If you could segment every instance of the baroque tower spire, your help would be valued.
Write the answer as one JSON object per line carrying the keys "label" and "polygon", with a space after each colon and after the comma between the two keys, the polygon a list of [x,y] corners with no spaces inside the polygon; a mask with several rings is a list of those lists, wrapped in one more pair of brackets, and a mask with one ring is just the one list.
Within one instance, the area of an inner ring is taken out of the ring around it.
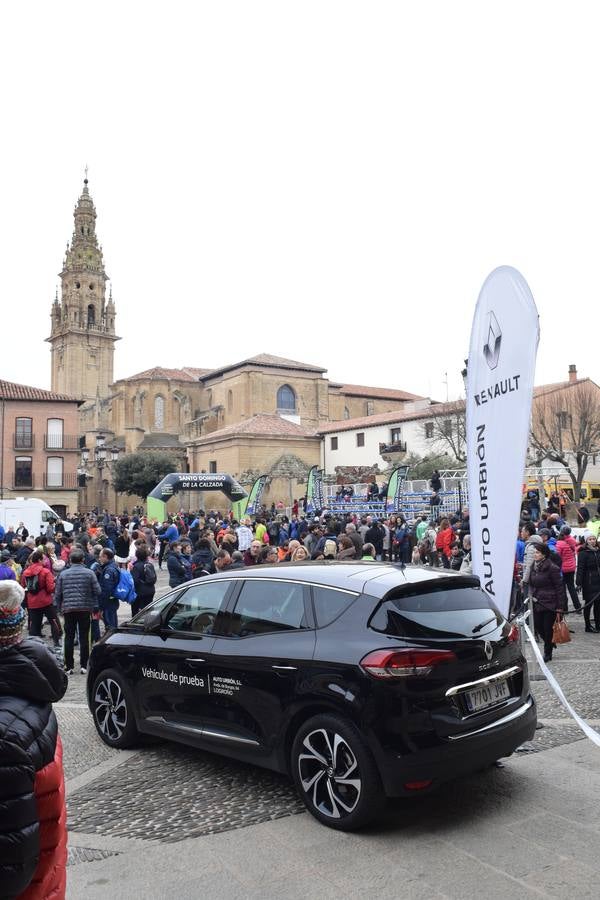
{"label": "baroque tower spire", "polygon": [[51,334],[49,338],[52,353],[51,376],[52,390],[88,400],[109,396],[113,376],[114,342],[119,339],[115,332],[115,307],[111,297],[106,301],[106,285],[108,277],[105,271],[102,250],[96,235],[96,210],[88,190],[87,166],[83,188],[74,210],[74,228],[71,240],[67,247],[60,278],[60,299],[56,297],[51,309]]}

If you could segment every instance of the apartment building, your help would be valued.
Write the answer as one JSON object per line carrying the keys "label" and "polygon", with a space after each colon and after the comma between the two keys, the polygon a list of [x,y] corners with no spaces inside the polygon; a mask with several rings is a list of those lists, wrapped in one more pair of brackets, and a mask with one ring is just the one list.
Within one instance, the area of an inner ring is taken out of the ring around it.
{"label": "apartment building", "polygon": [[34,496],[44,500],[61,515],[68,515],[78,509],[78,490],[79,439],[78,408],[81,401],[66,395],[29,386],[0,380],[0,498],[7,499],[23,496]]}

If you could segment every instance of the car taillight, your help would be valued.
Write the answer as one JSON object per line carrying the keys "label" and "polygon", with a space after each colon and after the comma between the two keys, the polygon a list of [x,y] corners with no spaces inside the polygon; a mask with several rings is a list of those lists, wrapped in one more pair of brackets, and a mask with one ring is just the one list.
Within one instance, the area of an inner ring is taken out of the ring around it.
{"label": "car taillight", "polygon": [[428,675],[435,666],[456,660],[455,654],[450,650],[407,649],[394,651],[384,650],[377,650],[368,654],[362,659],[360,664],[364,671],[376,678],[385,679],[391,679],[399,677],[420,676]]}
{"label": "car taillight", "polygon": [[507,636],[508,642],[515,642],[519,640],[520,635],[520,631],[518,626],[513,623],[511,627]]}

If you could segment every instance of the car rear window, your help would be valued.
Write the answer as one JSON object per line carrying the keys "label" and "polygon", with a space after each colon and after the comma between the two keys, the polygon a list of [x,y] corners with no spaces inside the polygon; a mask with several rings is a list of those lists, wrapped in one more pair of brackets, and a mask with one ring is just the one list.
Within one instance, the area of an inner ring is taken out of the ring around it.
{"label": "car rear window", "polygon": [[473,587],[441,590],[430,590],[426,593],[404,592],[395,596],[389,596],[380,603],[369,620],[369,627],[378,632],[399,637],[473,637],[484,634],[503,624],[503,616],[493,608],[487,595],[482,589]]}
{"label": "car rear window", "polygon": [[312,591],[316,618],[317,626],[322,627],[327,625],[334,621],[341,613],[345,611],[356,598],[357,595],[346,591],[322,587],[312,585]]}

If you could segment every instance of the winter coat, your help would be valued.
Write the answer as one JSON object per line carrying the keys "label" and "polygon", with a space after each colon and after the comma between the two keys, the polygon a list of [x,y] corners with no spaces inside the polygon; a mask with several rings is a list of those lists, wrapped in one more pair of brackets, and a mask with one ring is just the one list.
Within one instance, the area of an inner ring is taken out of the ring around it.
{"label": "winter coat", "polygon": [[0,651],[0,805],[1,815],[0,842],[0,892],[3,897],[17,897],[21,900],[60,900],[65,897],[67,846],[66,815],[62,752],[57,723],[51,704],[61,699],[67,688],[67,678],[43,642],[34,637]]}
{"label": "winter coat", "polygon": [[357,557],[357,552],[354,546],[340,550],[337,555],[337,560],[355,560]]}
{"label": "winter coat", "polygon": [[119,535],[115,541],[115,553],[119,558],[124,559],[128,558],[130,547],[130,541],[126,538]]}
{"label": "winter coat", "polygon": [[571,535],[565,535],[556,542],[556,550],[562,558],[562,569],[563,573],[568,573],[575,572],[577,564],[577,543]]}
{"label": "winter coat", "polygon": [[451,527],[449,525],[448,527],[438,532],[436,536],[435,545],[437,550],[445,555],[445,557],[449,559],[451,555],[450,546],[455,540],[455,535]]}
{"label": "winter coat", "polygon": [[176,587],[184,583],[187,579],[186,567],[181,557],[181,554],[172,551],[168,553],[167,562],[167,567],[169,574],[169,587]]}
{"label": "winter coat", "polygon": [[587,602],[600,592],[600,548],[593,550],[588,546],[583,546],[578,555],[576,582],[577,586],[582,588],[584,602]]}
{"label": "winter coat", "polygon": [[14,557],[16,563],[24,567],[27,563],[27,561],[32,553],[34,548],[24,546],[17,550]]}
{"label": "winter coat", "polygon": [[136,560],[130,570],[133,579],[137,600],[142,600],[148,602],[154,597],[155,591],[155,586],[156,582],[150,584],[146,579],[145,567],[149,566],[153,567],[153,563],[148,560]]}
{"label": "winter coat", "polygon": [[11,567],[2,563],[0,566],[0,580],[16,580],[15,570]]}
{"label": "winter coat", "polygon": [[92,571],[81,564],[75,564],[61,572],[56,582],[55,591],[55,601],[60,612],[66,613],[86,611],[90,613],[98,609],[101,592],[96,575]]}
{"label": "winter coat", "polygon": [[118,599],[114,597],[114,591],[119,581],[120,575],[120,571],[115,562],[112,560],[107,563],[98,567],[95,572],[100,587],[101,595],[99,604],[101,609],[106,608],[114,607],[115,603],[118,605]]}
{"label": "winter coat", "polygon": [[195,551],[191,558],[192,577],[198,577],[203,570],[210,573],[214,572],[214,557],[212,551],[206,546]]}
{"label": "winter coat", "polygon": [[383,547],[384,531],[378,524],[374,524],[366,531],[365,536],[364,543],[371,543],[375,547],[376,555],[382,554]]}
{"label": "winter coat", "polygon": [[[28,609],[40,609],[51,605],[54,601],[55,580],[53,574],[41,563],[33,563],[24,570],[21,577],[21,584],[26,590],[26,604]],[[32,593],[27,591],[27,578],[37,576],[39,589],[38,593]]]}
{"label": "winter coat", "polygon": [[548,559],[543,559],[539,563],[535,563],[531,570],[529,582],[531,594],[535,600],[537,606],[549,610],[563,609],[564,604],[564,589],[559,569]]}

